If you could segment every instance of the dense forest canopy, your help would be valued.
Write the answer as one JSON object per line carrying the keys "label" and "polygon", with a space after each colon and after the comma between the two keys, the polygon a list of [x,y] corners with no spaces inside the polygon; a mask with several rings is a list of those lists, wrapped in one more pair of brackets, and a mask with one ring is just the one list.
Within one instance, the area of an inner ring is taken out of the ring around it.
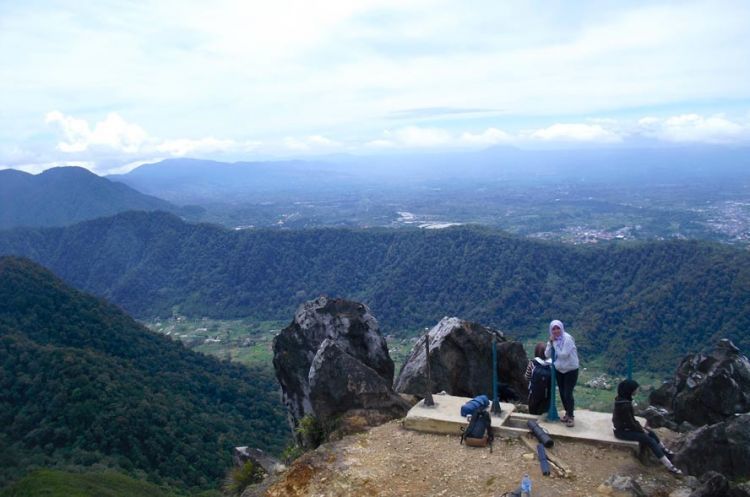
{"label": "dense forest canopy", "polygon": [[114,306],[70,288],[46,270],[26,259],[2,257],[0,261],[0,486],[36,467],[85,467],[94,464],[109,466],[136,475],[146,476],[150,481],[181,487],[215,487],[230,466],[233,446],[248,445],[279,452],[289,435],[279,398],[277,384],[269,373],[226,362],[188,350],[179,343],[147,330]]}
{"label": "dense forest canopy", "polygon": [[641,367],[660,370],[686,352],[698,349],[715,337],[730,337],[744,349],[750,345],[745,331],[750,326],[750,252],[707,242],[679,241],[619,244],[585,247],[531,241],[486,228],[460,227],[442,230],[227,230],[216,226],[189,224],[170,214],[132,212],[58,229],[19,229],[0,233],[0,254],[25,255],[45,265],[73,285],[109,299],[141,319],[177,312],[195,316],[289,319],[299,303],[322,294],[359,300],[368,304],[386,332],[404,332],[435,324],[444,315],[454,315],[501,328],[514,336],[538,336],[552,317],[564,320],[586,354],[607,356],[612,368],[621,368],[627,353],[637,352]]}

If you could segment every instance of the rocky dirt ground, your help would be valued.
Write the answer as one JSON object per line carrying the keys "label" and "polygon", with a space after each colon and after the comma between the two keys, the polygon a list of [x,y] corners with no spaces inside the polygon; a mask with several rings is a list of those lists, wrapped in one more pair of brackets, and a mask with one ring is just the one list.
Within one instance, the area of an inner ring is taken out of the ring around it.
{"label": "rocky dirt ground", "polygon": [[520,439],[496,438],[492,454],[488,449],[467,447],[459,444],[459,436],[425,434],[402,429],[400,421],[394,421],[338,441],[326,444],[300,458],[273,484],[246,494],[270,497],[399,496],[447,496],[498,497],[518,487],[525,472],[533,479],[533,497],[579,497],[605,495],[622,495],[600,485],[614,474],[635,476],[645,494],[654,497],[683,495],[685,482],[667,473],[663,467],[655,462],[645,465],[638,461],[631,450],[558,440],[550,453],[562,461],[572,473],[573,477],[542,476],[538,463],[532,452]]}

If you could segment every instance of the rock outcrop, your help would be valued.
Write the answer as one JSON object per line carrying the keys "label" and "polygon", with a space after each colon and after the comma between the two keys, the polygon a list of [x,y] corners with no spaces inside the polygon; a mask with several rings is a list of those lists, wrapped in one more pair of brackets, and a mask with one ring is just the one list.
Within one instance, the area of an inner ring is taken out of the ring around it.
{"label": "rock outcrop", "polygon": [[664,427],[674,431],[680,431],[680,425],[673,421],[671,413],[665,408],[651,405],[637,413],[646,419],[649,427],[654,428],[659,428]]}
{"label": "rock outcrop", "polygon": [[[380,334],[377,321],[364,304],[345,300],[321,297],[299,307],[291,324],[276,336],[273,343],[275,372],[282,389],[282,398],[288,410],[290,424],[299,443],[304,443],[297,429],[301,420],[308,415],[316,420],[328,422],[355,410],[360,418],[384,420],[404,416],[410,406],[391,389],[395,366],[389,355],[385,339]],[[362,416],[362,411],[368,411],[369,415]]]}
{"label": "rock outcrop", "polygon": [[403,416],[408,408],[400,397],[394,394],[392,387],[392,377],[383,377],[365,363],[347,352],[335,340],[326,338],[320,346],[313,360],[309,375],[310,398],[315,416],[324,419],[333,417],[340,413],[356,409],[373,410],[383,414],[388,420]]}
{"label": "rock outcrop", "polygon": [[700,477],[700,484],[688,497],[725,497],[729,495],[730,484],[726,478],[722,475],[713,471],[709,471]]}
{"label": "rock outcrop", "polygon": [[597,490],[599,494],[615,497],[646,497],[646,494],[641,487],[635,478],[631,476],[617,474],[612,476],[599,486]]}
{"label": "rock outcrop", "polygon": [[240,466],[249,461],[253,463],[256,467],[260,467],[267,475],[271,475],[279,473],[286,470],[286,466],[278,460],[260,449],[244,446],[234,448],[233,459],[235,466]]}
{"label": "rock outcrop", "polygon": [[720,422],[736,414],[750,411],[750,362],[731,341],[722,338],[711,352],[704,354],[690,354],[682,360],[672,381],[651,393],[649,400],[652,405],[663,407],[672,412],[672,421],[678,425],[684,422],[697,426]]}
{"label": "rock outcrop", "polygon": [[[431,370],[432,386],[433,392],[444,391],[451,395],[470,397],[482,394],[492,397],[492,337],[497,337],[498,371],[499,382],[505,387],[509,387],[521,400],[527,397],[527,381],[523,378],[528,359],[521,343],[506,339],[502,332],[454,317],[450,318],[446,317],[428,332],[430,341],[429,362]],[[427,388],[425,339],[423,336],[415,345],[400,372],[394,388],[398,392],[424,397]],[[508,388],[501,388],[500,396],[501,400],[512,400]]]}
{"label": "rock outcrop", "polygon": [[704,426],[686,435],[674,457],[674,464],[689,473],[698,477],[708,471],[714,471],[722,474],[731,480],[746,479],[750,476],[750,419],[750,413],[733,416],[731,419],[716,424]]}
{"label": "rock outcrop", "polygon": [[709,471],[701,476],[698,486],[695,489],[688,497],[750,497],[750,483],[746,482],[737,484],[731,482],[723,475],[713,471]]}

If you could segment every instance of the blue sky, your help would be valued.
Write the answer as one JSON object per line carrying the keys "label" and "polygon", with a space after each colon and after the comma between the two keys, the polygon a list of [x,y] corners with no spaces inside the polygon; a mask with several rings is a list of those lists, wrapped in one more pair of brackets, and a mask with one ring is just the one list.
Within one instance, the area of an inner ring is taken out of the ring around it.
{"label": "blue sky", "polygon": [[242,160],[337,153],[372,154],[399,151],[433,151],[505,145],[524,147],[557,146],[631,146],[640,142],[750,144],[750,2],[744,1],[451,1],[201,1],[0,1],[0,165],[34,172],[58,165],[76,164],[101,173],[126,170],[142,162],[181,156]]}

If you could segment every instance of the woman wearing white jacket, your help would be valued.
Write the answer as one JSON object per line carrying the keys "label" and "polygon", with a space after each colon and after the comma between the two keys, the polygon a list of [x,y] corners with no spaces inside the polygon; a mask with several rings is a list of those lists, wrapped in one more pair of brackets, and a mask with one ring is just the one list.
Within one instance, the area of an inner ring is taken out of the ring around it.
{"label": "woman wearing white jacket", "polygon": [[555,359],[554,363],[556,378],[561,400],[566,413],[562,420],[568,427],[574,427],[574,403],[573,390],[578,380],[579,361],[574,338],[564,330],[563,322],[554,319],[549,326],[550,339],[546,347],[545,356],[550,359],[553,346],[555,351]]}

